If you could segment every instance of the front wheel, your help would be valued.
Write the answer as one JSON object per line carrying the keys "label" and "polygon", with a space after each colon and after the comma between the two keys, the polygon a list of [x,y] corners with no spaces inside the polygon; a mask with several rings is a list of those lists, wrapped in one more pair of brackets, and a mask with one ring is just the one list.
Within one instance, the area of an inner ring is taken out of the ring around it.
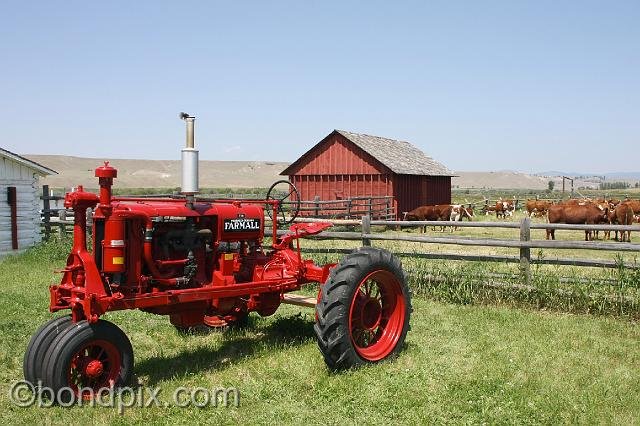
{"label": "front wheel", "polygon": [[45,354],[49,347],[56,337],[72,325],[71,316],[67,315],[50,320],[41,326],[33,335],[26,350],[23,363],[23,369],[25,380],[37,387],[43,379],[42,367]]}
{"label": "front wheel", "polygon": [[319,347],[328,366],[332,369],[340,370],[380,361],[397,355],[403,346],[409,327],[411,309],[410,294],[400,261],[388,251],[374,248],[363,247],[345,257],[332,271],[326,284],[322,287],[319,302],[316,306],[316,323],[314,327]]}
{"label": "front wheel", "polygon": [[133,350],[129,340],[122,330],[110,322],[102,320],[92,324],[85,320],[74,324],[61,333],[52,343],[45,356],[43,366],[44,384],[52,389],[60,403],[71,401],[75,398],[90,399],[106,388],[117,388],[127,383],[133,370]]}

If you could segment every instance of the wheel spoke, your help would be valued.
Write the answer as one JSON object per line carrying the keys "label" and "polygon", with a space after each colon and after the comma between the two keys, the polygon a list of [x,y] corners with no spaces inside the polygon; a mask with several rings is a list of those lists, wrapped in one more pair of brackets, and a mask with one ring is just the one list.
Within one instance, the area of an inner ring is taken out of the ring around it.
{"label": "wheel spoke", "polygon": [[[105,348],[101,347],[100,350],[100,352],[98,354],[95,358],[95,359],[100,360],[102,360],[102,356],[105,355]],[[108,360],[108,357],[107,358]]]}

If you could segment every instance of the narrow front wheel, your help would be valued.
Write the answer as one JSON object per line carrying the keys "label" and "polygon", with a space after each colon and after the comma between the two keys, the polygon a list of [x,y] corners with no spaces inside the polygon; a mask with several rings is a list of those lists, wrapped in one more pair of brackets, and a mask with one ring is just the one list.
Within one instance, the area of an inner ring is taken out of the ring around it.
{"label": "narrow front wheel", "polygon": [[43,381],[43,377],[42,368],[45,354],[49,347],[56,337],[72,325],[71,316],[67,315],[50,320],[41,326],[33,335],[26,350],[23,362],[23,371],[25,380],[35,386],[39,386],[39,383]]}
{"label": "narrow front wheel", "polygon": [[[133,370],[133,351],[130,341],[121,329],[108,321],[100,320],[93,324],[83,321],[77,323],[68,328],[55,339],[46,353],[43,365],[44,384],[52,389],[59,402],[67,402],[74,398],[91,399],[100,391],[106,388],[117,388],[127,383]],[[68,391],[60,390],[68,387]]]}

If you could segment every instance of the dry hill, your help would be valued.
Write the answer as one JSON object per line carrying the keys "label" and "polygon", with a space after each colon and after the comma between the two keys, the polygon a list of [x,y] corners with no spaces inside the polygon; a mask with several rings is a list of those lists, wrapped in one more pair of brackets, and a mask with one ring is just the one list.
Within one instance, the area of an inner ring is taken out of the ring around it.
{"label": "dry hill", "polygon": [[[200,161],[200,187],[205,188],[244,188],[267,187],[277,180],[283,178],[278,174],[290,164],[285,162],[250,161]],[[117,188],[174,188],[180,186],[180,174],[181,168],[179,160],[112,159],[111,164],[118,169]],[[53,188],[67,188],[81,184],[88,188],[97,188],[97,180],[93,177],[94,169],[103,163],[102,159],[55,155],[25,155],[25,157],[58,171],[59,174],[45,178],[42,182]],[[544,177],[509,171],[491,172],[461,172],[453,172],[459,176],[452,179],[452,185],[457,188],[516,189],[546,189],[549,180],[555,180],[557,189],[561,187],[561,180],[556,177]],[[576,181],[576,187],[593,185],[597,187],[597,183]]]}
{"label": "dry hill", "polygon": [[[200,161],[200,186],[204,188],[217,188],[228,187],[243,188],[268,187],[275,181],[282,178],[279,173],[287,167],[289,163],[280,162],[244,161]],[[128,159],[111,159],[110,164],[118,169],[118,177],[114,185],[121,188],[164,188],[179,187],[181,178],[181,166],[179,160],[150,160]],[[67,188],[81,184],[88,188],[97,188],[97,180],[94,176],[95,168],[103,164],[104,159],[88,158],[54,155],[24,155],[30,159],[55,170],[60,174],[47,177],[40,182],[54,188]]]}

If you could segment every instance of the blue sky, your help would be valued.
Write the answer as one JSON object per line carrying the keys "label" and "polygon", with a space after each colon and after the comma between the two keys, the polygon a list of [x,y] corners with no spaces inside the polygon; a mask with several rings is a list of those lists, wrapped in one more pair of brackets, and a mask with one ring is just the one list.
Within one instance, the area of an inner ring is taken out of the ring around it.
{"label": "blue sky", "polygon": [[184,124],[176,116],[182,110],[197,115],[196,140],[203,159],[292,161],[335,128],[408,140],[454,170],[573,170],[583,172],[640,171],[640,1],[629,1],[379,2],[375,1],[207,2],[89,2],[85,1],[3,2],[0,15],[0,146],[19,153],[59,154],[109,158],[177,159],[184,139]]}

